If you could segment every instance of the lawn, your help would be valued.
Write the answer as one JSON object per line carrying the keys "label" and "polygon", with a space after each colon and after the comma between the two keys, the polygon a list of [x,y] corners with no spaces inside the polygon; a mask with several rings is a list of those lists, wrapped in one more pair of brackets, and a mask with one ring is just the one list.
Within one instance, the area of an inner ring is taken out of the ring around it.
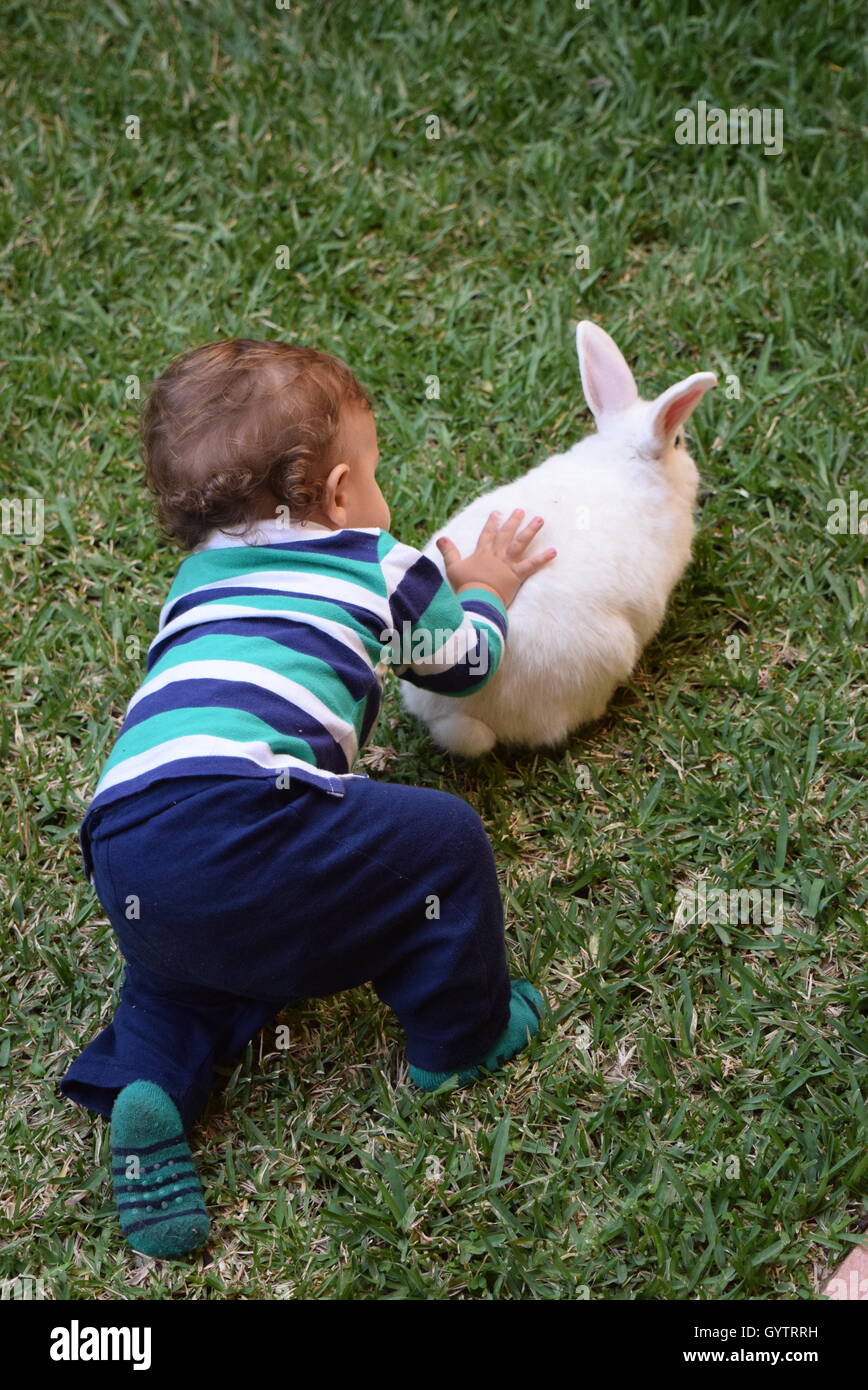
{"label": "lawn", "polygon": [[[858,445],[865,426],[863,227],[856,200],[864,187],[862,6],[852,3],[650,0],[646,3],[377,3],[62,3],[5,6],[1,496],[44,499],[44,539],[1,536],[5,875],[3,982],[7,1006],[2,1278],[42,1278],[47,1298],[810,1299],[865,1226],[865,534],[827,528],[830,501],[867,496]],[[662,632],[604,719],[553,753],[501,752],[469,765],[439,753],[402,709],[392,681],[367,767],[372,775],[458,791],[484,818],[503,878],[511,962],[547,992],[552,1020],[521,1061],[488,1084],[423,1097],[408,1085],[398,1025],[367,989],[286,1011],[291,1047],[263,1032],[214,1098],[194,1140],[214,1229],[207,1250],[182,1263],[156,1263],[128,1251],[112,1215],[106,1124],[58,1098],[54,1086],[72,1057],[110,1016],[120,968],[112,932],[80,869],[75,832],[142,665],[178,557],[156,535],[136,449],[140,397],[174,352],[218,336],[276,337],[314,344],[345,356],[375,397],[392,531],[414,545],[479,491],[516,475],[589,429],[574,356],[573,325],[592,316],[616,336],[647,395],[703,368],[721,377],[690,425],[702,485],[695,556]],[[698,104],[782,110],[785,148],[677,144],[676,111]],[[693,921],[678,911],[679,889],[781,890],[783,923]]]}

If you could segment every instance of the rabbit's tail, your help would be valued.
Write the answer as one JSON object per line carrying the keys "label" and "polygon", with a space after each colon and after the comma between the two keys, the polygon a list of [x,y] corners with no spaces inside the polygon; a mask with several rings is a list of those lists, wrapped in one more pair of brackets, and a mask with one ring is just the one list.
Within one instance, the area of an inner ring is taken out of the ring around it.
{"label": "rabbit's tail", "polygon": [[496,742],[496,734],[487,724],[459,710],[449,711],[430,720],[429,725],[434,741],[451,753],[466,757],[479,757],[492,750]]}

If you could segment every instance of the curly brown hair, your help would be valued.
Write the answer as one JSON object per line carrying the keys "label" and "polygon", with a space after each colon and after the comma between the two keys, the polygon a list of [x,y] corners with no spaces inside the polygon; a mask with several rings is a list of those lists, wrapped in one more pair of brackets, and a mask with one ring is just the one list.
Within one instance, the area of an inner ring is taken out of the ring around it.
{"label": "curly brown hair", "polygon": [[155,496],[157,516],[167,534],[187,548],[195,548],[212,529],[236,526],[285,504],[292,519],[303,519],[318,507],[331,465],[343,407],[353,402],[372,409],[370,396],[345,363],[326,352],[277,342],[236,339],[210,343],[180,356],[154,381],[142,417],[141,434],[148,486]]}

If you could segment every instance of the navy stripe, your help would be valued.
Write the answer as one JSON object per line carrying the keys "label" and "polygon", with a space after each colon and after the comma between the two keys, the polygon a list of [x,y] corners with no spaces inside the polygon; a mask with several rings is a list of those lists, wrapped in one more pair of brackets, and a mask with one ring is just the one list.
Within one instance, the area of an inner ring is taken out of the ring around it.
{"label": "navy stripe", "polygon": [[128,1236],[145,1227],[161,1222],[180,1219],[189,1215],[195,1215],[200,1216],[205,1215],[204,1202],[195,1208],[187,1208],[179,1212],[166,1211],[149,1218],[144,1218],[132,1224],[128,1224],[122,1220],[123,1233]]}
{"label": "navy stripe", "polygon": [[[305,646],[316,655],[337,650],[353,656],[346,645],[302,619],[289,619],[263,609],[262,617],[226,617],[195,624],[161,638],[159,633],[147,657],[147,671],[151,671],[170,646],[194,641],[199,637],[266,637],[291,651],[299,651],[299,637],[305,639]],[[341,603],[341,613],[320,613],[326,618],[340,624],[345,613],[350,613],[368,635],[356,634],[363,643],[371,638],[371,653],[376,652],[375,660],[380,659],[380,649],[383,644],[383,620],[352,603]],[[313,637],[319,638],[320,648],[314,647]],[[331,656],[324,655],[322,660],[331,660]]]}
{"label": "navy stripe", "polygon": [[[269,588],[238,584],[229,588],[225,587],[201,588],[180,596],[167,609],[160,627],[165,627],[175,619],[201,605],[222,601],[226,603],[239,601],[245,598],[270,596],[289,599],[292,595],[288,590],[281,588]],[[300,593],[296,592],[295,597],[301,597]],[[266,615],[270,610],[262,610]]]}
{"label": "navy stripe", "polygon": [[426,555],[420,555],[419,559],[410,566],[392,594],[390,602],[395,628],[401,632],[404,621],[414,626],[430,604],[444,583],[444,578],[437,566]]}
{"label": "navy stripe", "polygon": [[[315,554],[320,558],[326,559],[331,555],[339,555],[343,559],[348,559],[370,564],[378,569],[380,562],[379,553],[380,533],[371,535],[349,529],[345,529],[328,537],[320,536],[308,540],[274,543],[261,547],[254,547],[263,551],[274,550]],[[327,572],[326,567],[322,566],[323,571]]]}
{"label": "navy stripe", "polygon": [[125,1148],[112,1147],[111,1151],[113,1155],[120,1155],[128,1157],[131,1155],[140,1156],[156,1152],[162,1149],[174,1146],[180,1143],[187,1143],[183,1133],[179,1133],[176,1137],[161,1140],[149,1145],[138,1145]]}
{"label": "navy stripe", "polygon": [[[158,660],[169,651],[201,637],[211,636],[239,638],[237,642],[226,641],[226,651],[217,659],[245,661],[245,640],[251,638],[270,640],[286,651],[286,658],[282,666],[275,661],[268,669],[298,679],[298,655],[319,661],[333,669],[356,702],[365,697],[376,678],[368,661],[335,636],[301,621],[276,618],[272,613],[267,630],[260,619],[210,622],[185,629],[161,643],[160,649],[148,663],[149,674]],[[380,660],[381,646],[372,644],[372,661]],[[191,654],[190,660],[197,660],[195,654]]]}
{"label": "navy stripe", "polygon": [[242,566],[247,573],[251,568],[251,557],[267,556],[267,551],[292,552],[314,554],[324,558],[334,554],[340,555],[345,559],[351,559],[370,563],[376,567],[379,563],[379,547],[381,531],[373,535],[347,528],[327,535],[312,532],[309,538],[294,541],[278,542],[271,541],[264,545],[225,547],[218,548],[221,555],[243,553],[247,559]]}
{"label": "navy stripe", "polygon": [[327,755],[326,766],[336,771],[348,771],[346,757],[332,734],[313,715],[281,696],[251,683],[196,677],[182,680],[176,680],[140,699],[124,720],[120,736],[152,717],[166,712],[197,708],[202,710],[201,734],[208,734],[208,709],[225,708],[248,713],[260,719],[281,735],[303,739],[316,749],[322,749]]}
{"label": "navy stripe", "polygon": [[426,690],[447,695],[468,695],[480,688],[493,675],[492,658],[490,653],[489,634],[483,629],[477,629],[479,644],[476,651],[453,667],[440,674],[417,676],[410,667],[400,668],[397,673],[401,679]]}
{"label": "navy stripe", "polygon": [[470,598],[463,595],[458,595],[465,610],[478,614],[491,621],[505,639],[507,634],[508,620],[498,608],[480,599]]}
{"label": "navy stripe", "polygon": [[[280,597],[290,607],[293,600],[313,600],[321,607],[321,616],[341,622],[346,614],[354,617],[367,633],[378,639],[383,629],[383,619],[372,611],[357,604],[330,596],[314,595],[307,592],[284,589],[257,588],[240,585],[238,587],[203,589],[180,596],[167,610],[161,626],[161,630],[175,619],[203,604],[222,602],[228,606],[234,602],[243,603],[245,599],[265,596]],[[273,623],[293,624],[310,631],[310,625],[301,620],[287,619],[264,607],[254,621],[269,620]],[[219,620],[212,619],[197,628],[203,632],[214,622]],[[332,616],[327,610],[328,604],[337,610]]]}
{"label": "navy stripe", "polygon": [[[260,719],[284,737],[302,739],[312,750],[317,766],[326,771],[341,774],[350,771],[347,757],[337,740],[314,716],[284,699],[254,685],[228,681],[194,679],[174,682],[139,701],[122,725],[119,737],[139,724],[158,714],[195,708],[201,710],[201,725],[196,731],[205,737],[209,734],[208,710],[218,707],[247,712]],[[275,753],[285,752],[289,756],[306,757],[305,751],[289,748],[281,750],[274,739],[266,739]],[[221,759],[221,753],[211,753],[208,759]],[[276,778],[279,769],[275,768],[271,775]]]}

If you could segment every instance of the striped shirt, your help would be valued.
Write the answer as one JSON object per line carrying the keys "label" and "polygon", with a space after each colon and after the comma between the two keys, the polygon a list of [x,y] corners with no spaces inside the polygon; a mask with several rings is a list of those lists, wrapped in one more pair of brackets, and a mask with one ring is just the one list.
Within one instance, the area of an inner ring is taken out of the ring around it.
{"label": "striped shirt", "polygon": [[453,696],[469,695],[487,683],[500,663],[507,631],[506,608],[489,589],[467,589],[457,596],[432,560],[379,528],[328,529],[315,523],[268,523],[246,532],[216,532],[182,562],[161,613],[157,634],[149,650],[145,679],[129,703],[123,724],[99,781],[90,810],[135,793],[158,780],[193,775],[264,776],[286,786],[291,777],[313,782],[341,796],[358,752],[369,737],[379,712],[383,674],[390,664],[401,679]]}

